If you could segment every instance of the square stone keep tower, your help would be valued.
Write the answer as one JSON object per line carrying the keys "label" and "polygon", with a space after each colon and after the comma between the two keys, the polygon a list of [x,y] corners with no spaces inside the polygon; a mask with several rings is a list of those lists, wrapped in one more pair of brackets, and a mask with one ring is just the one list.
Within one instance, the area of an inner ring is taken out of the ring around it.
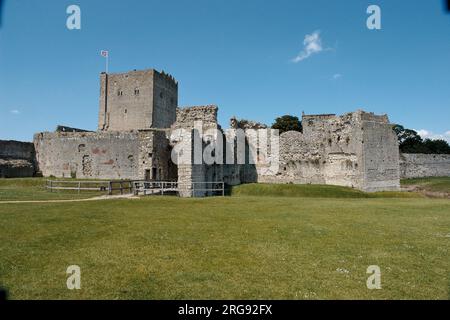
{"label": "square stone keep tower", "polygon": [[107,74],[103,72],[100,76],[100,95],[98,129],[100,131],[119,131],[142,130],[153,128],[169,128],[176,121],[176,109],[178,102],[178,85],[175,79],[170,75],[151,69],[121,73]]}

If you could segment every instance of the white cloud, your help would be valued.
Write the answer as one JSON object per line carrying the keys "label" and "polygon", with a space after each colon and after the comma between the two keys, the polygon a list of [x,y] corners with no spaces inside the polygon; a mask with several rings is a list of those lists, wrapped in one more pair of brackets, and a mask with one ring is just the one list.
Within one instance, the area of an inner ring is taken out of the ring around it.
{"label": "white cloud", "polygon": [[20,114],[20,111],[16,109],[12,109],[11,111],[10,109],[10,113],[15,115]]}
{"label": "white cloud", "polygon": [[331,77],[335,80],[336,80],[342,77],[342,74],[337,73],[335,74]]}
{"label": "white cloud", "polygon": [[450,143],[450,130],[442,134],[436,133],[433,132],[425,129],[422,129],[418,130],[414,130],[424,139],[438,140],[437,139],[445,140]]}
{"label": "white cloud", "polygon": [[429,137],[430,136],[430,132],[424,129],[419,129],[421,130],[417,130],[417,132],[423,139],[424,137],[424,139]]}
{"label": "white cloud", "polygon": [[303,43],[304,47],[302,51],[294,58],[293,57],[292,62],[297,63],[302,61],[310,57],[311,55],[319,53],[323,50],[321,37],[320,39],[320,31],[315,31],[311,34],[307,34],[304,39]]}

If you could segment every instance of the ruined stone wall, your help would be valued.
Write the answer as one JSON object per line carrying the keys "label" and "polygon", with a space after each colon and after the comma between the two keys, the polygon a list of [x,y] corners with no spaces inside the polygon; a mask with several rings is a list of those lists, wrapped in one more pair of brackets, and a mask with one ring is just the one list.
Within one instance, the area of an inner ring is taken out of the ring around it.
{"label": "ruined stone wall", "polygon": [[386,116],[379,116],[361,111],[339,115],[316,115],[304,116],[302,120],[303,133],[291,131],[280,135],[280,171],[274,176],[258,176],[258,182],[313,184],[328,184],[352,187],[367,191],[388,190],[395,190],[399,188],[398,151],[397,139]]}
{"label": "ruined stone wall", "polygon": [[0,140],[0,178],[28,177],[32,177],[35,172],[35,155],[33,143],[24,142],[8,140],[9,141]]}
{"label": "ruined stone wall", "polygon": [[203,125],[205,129],[209,127],[218,127],[217,117],[218,107],[214,105],[209,105],[205,106],[196,106],[181,108],[177,108],[176,113],[176,121],[173,128],[194,128],[194,121],[202,121]]}
{"label": "ruined stone wall", "polygon": [[328,115],[304,116],[302,121],[303,133],[294,131],[286,132],[280,135],[280,168],[278,174],[272,177],[258,177],[258,181],[263,182],[294,183],[305,184],[309,183],[316,184],[330,184],[362,188],[362,157],[361,134],[356,124],[359,120],[358,113],[350,113],[342,116]]}
{"label": "ruined stone wall", "polygon": [[[209,165],[203,162],[203,158],[200,159],[201,163],[196,163],[194,156],[194,141],[197,141],[204,148],[209,139],[214,139],[206,135],[208,129],[220,129],[217,120],[217,106],[211,105],[209,106],[198,106],[177,109],[177,114],[176,121],[172,127],[171,140],[172,145],[183,143],[185,145],[183,157],[184,161],[182,164],[178,164],[178,180],[180,191],[180,196],[188,197],[193,196],[205,196],[210,193],[202,189],[207,189],[210,185],[203,182],[223,181],[223,165],[213,164]],[[201,126],[194,130],[195,121],[201,121]]]}
{"label": "ruined stone wall", "polygon": [[[354,187],[365,191],[394,190],[399,189],[399,171],[397,138],[387,117],[361,111],[357,111],[340,116],[330,115],[303,116],[303,132],[286,132],[279,136],[279,168],[271,174],[274,148],[270,145],[271,131],[260,124],[246,121],[245,164],[238,164],[235,158],[235,164],[213,165],[202,164],[179,166],[178,171],[179,180],[188,183],[206,181],[222,181],[233,185],[252,182],[314,184],[327,184]],[[196,107],[178,110],[174,128],[193,128],[195,121],[203,120],[203,132],[208,127],[217,128],[217,107]],[[248,133],[250,129],[266,130],[268,146],[266,150],[260,144],[256,150],[250,148]],[[231,126],[235,129],[242,129],[236,119],[232,119]],[[228,146],[224,138],[225,149],[236,148],[236,144]],[[188,139],[193,140],[193,132],[187,131]],[[208,137],[203,137],[203,147],[208,144]]]}
{"label": "ruined stone wall", "polygon": [[61,132],[48,133],[50,132],[39,133],[34,136],[34,143],[36,151],[36,157],[39,169],[44,176],[67,177],[102,179],[144,179],[146,172],[151,174],[154,163],[153,162],[154,147],[153,142],[154,133],[150,131],[146,132],[131,131],[127,132],[112,132],[65,133]]}
{"label": "ruined stone wall", "polygon": [[306,139],[309,145],[316,145],[322,152],[322,158],[318,161],[316,160],[315,165],[323,166],[323,175],[325,184],[339,185],[358,188],[362,188],[362,150],[360,124],[360,112],[346,113],[342,116],[324,115],[305,117],[302,121],[304,133]]}
{"label": "ruined stone wall", "polygon": [[169,128],[175,119],[175,113],[178,97],[178,86],[174,78],[168,75],[164,74],[152,69],[122,73],[110,74],[101,73],[100,78],[100,93],[98,130],[120,131],[141,130],[151,128]]}
{"label": "ruined stone wall", "polygon": [[364,182],[362,190],[370,192],[377,191],[397,190],[400,188],[399,157],[398,137],[392,129],[392,124],[389,123],[387,119],[371,119],[363,120],[362,125],[363,133],[363,148],[364,170]]}
{"label": "ruined stone wall", "polygon": [[171,160],[171,149],[169,143],[168,134],[168,130],[147,130],[139,132],[140,146],[139,154],[140,156],[139,162],[140,166],[139,172],[139,176],[144,179],[148,179],[162,181],[175,181],[177,178],[177,171],[176,167]]}
{"label": "ruined stone wall", "polygon": [[450,176],[450,155],[440,154],[411,154],[401,153],[400,156],[400,174],[401,178],[414,178],[427,177]]}

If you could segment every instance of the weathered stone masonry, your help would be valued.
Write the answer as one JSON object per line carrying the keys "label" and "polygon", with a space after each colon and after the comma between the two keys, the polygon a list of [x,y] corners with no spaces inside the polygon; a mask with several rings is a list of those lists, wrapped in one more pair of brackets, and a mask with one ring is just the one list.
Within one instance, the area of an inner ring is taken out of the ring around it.
{"label": "weathered stone masonry", "polygon": [[175,122],[175,112],[178,102],[178,85],[175,79],[170,75],[151,69],[150,70],[134,71],[123,73],[110,74],[102,73],[100,77],[100,89],[98,130],[105,131],[117,131],[144,130],[150,128],[169,128]]}
{"label": "weathered stone masonry", "polygon": [[285,132],[280,137],[280,172],[274,177],[265,177],[258,180],[263,182],[330,184],[354,187],[366,191],[389,190],[395,190],[399,188],[398,147],[397,138],[386,116],[379,116],[362,111],[358,111],[340,116],[332,115],[304,115],[302,119],[303,133],[297,132]]}
{"label": "weathered stone masonry", "polygon": [[[34,145],[15,142],[0,142],[0,176],[30,176],[39,170],[44,176],[116,179],[178,180],[180,184],[188,186],[184,196],[208,194],[202,192],[194,193],[189,190],[192,183],[222,181],[231,185],[252,182],[333,184],[352,187],[367,191],[390,190],[399,189],[399,177],[450,175],[450,156],[430,155],[399,155],[397,138],[387,117],[361,111],[340,115],[302,115],[303,132],[288,132],[281,134],[279,142],[279,167],[273,176],[265,174],[267,166],[249,163],[249,159],[256,156],[246,147],[246,164],[184,164],[177,167],[171,160],[171,150],[182,137],[175,134],[176,130],[183,128],[191,141],[195,138],[194,121],[202,121],[202,132],[215,128],[223,138],[228,133],[222,130],[217,121],[218,106],[201,106],[178,109],[178,82],[170,75],[151,69],[131,72],[100,75],[100,93],[97,132],[61,126],[54,132],[37,133],[34,137]],[[239,129],[269,129],[263,124],[250,121],[239,121],[233,117],[230,128]],[[205,148],[214,137],[204,136],[200,142]],[[260,154],[258,149],[257,158],[272,158],[274,154]],[[235,146],[224,142],[225,154]],[[191,148],[185,156],[192,157],[194,152]]]}
{"label": "weathered stone masonry", "polygon": [[442,154],[400,154],[400,172],[401,178],[412,178],[429,177],[450,176],[450,155]]}
{"label": "weathered stone masonry", "polygon": [[34,138],[36,150],[36,157],[40,170],[44,176],[88,178],[113,179],[169,179],[169,170],[167,154],[168,146],[165,131],[147,130],[145,131],[131,131],[121,132],[117,131],[72,133],[56,132],[52,133],[48,132],[36,134]]}
{"label": "weathered stone masonry", "polygon": [[152,69],[123,73],[110,74],[102,73],[100,77],[100,88],[98,132],[82,132],[78,129],[52,133],[48,132],[36,134],[34,138],[37,161],[40,170],[44,176],[93,178],[108,179],[136,179],[171,180],[176,179],[176,170],[170,160],[169,140],[167,139],[168,129],[175,120],[178,100],[178,85],[175,79],[170,75]]}

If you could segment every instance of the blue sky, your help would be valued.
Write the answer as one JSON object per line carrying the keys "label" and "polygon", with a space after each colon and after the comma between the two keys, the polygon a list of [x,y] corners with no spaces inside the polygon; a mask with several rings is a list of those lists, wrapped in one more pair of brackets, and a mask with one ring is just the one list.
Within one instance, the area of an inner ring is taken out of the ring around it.
{"label": "blue sky", "polygon": [[[230,0],[153,1],[133,0],[49,0],[43,1],[21,0],[6,0],[0,32],[0,139],[32,140],[33,132],[52,131],[59,124],[95,130],[97,122],[99,85],[99,73],[104,70],[104,60],[99,53],[103,48],[110,51],[110,72],[149,68],[162,69],[174,75],[179,82],[179,106],[214,104],[219,105],[219,122],[227,128],[231,115],[272,124],[275,117],[285,114],[343,113],[362,108],[377,113],[387,113],[391,121],[421,131],[426,136],[445,135],[450,129],[450,14],[445,14],[442,0],[411,1],[313,0],[280,1]],[[66,25],[66,9],[71,3],[81,7],[81,30],[67,30]],[[382,30],[370,30],[366,28],[367,8],[371,3],[381,7]],[[309,56],[295,60],[305,48],[304,40],[307,35],[309,40]]]}

